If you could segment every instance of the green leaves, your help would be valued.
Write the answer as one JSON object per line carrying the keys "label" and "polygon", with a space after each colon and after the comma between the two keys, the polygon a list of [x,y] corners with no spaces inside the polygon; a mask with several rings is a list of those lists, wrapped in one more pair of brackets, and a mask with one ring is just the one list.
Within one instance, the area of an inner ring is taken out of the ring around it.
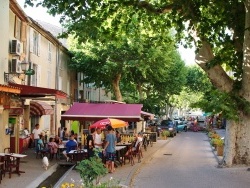
{"label": "green leaves", "polygon": [[82,160],[81,162],[77,164],[76,169],[78,170],[83,181],[85,186],[88,187],[92,187],[93,185],[93,181],[98,179],[99,177],[103,176],[107,173],[107,169],[105,168],[103,163],[102,162],[101,158],[94,156],[96,157],[92,157],[89,159]]}

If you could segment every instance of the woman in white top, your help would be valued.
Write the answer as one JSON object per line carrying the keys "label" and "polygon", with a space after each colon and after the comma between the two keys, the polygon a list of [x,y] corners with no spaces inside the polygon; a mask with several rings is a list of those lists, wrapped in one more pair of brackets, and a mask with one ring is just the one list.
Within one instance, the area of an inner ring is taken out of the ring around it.
{"label": "woman in white top", "polygon": [[94,136],[94,142],[95,148],[102,148],[103,146],[102,137],[101,133],[101,129],[99,128],[96,129],[96,134]]}

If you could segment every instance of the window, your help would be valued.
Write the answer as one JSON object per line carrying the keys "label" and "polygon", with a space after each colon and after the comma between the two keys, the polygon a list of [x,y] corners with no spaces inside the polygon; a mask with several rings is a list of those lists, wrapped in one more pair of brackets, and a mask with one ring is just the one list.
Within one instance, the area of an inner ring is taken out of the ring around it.
{"label": "window", "polygon": [[48,42],[48,62],[50,63],[51,62],[52,48],[52,43],[50,42]]}

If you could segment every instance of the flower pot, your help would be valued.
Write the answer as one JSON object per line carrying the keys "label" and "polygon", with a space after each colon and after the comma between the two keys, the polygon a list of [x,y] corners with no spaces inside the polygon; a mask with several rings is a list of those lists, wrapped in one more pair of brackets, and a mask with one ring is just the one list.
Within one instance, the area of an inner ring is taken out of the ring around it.
{"label": "flower pot", "polygon": [[217,155],[219,156],[223,156],[223,154],[224,146],[217,146]]}
{"label": "flower pot", "polygon": [[163,140],[167,140],[167,136],[161,136],[162,141]]}

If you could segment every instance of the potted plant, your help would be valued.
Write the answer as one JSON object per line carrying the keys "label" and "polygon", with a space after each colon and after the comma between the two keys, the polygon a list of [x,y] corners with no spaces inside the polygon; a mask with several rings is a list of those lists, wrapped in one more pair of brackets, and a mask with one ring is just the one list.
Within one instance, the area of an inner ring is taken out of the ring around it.
{"label": "potted plant", "polygon": [[223,156],[224,144],[224,140],[222,139],[217,139],[217,144],[216,142],[217,146],[217,149],[216,147],[217,153],[218,156]]}
{"label": "potted plant", "polygon": [[163,130],[161,133],[161,138],[164,140],[166,140],[169,135],[170,137],[170,132],[167,130]]}

